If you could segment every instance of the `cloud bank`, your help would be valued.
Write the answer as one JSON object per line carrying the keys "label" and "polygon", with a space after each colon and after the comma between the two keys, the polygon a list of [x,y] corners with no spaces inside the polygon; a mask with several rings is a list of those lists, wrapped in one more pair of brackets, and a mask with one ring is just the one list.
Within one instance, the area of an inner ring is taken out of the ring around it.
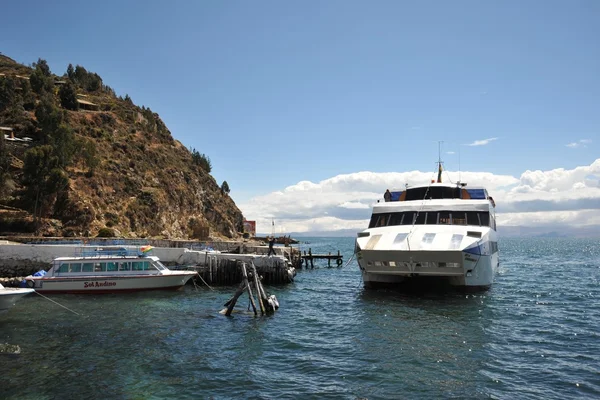
{"label": "cloud bank", "polygon": [[[317,183],[302,181],[278,191],[253,198],[239,206],[246,218],[257,222],[257,232],[271,233],[271,221],[275,220],[275,233],[333,231],[346,230],[361,231],[367,227],[372,205],[381,199],[386,188],[402,189],[405,184],[417,185],[429,182],[436,174],[418,171],[378,173],[363,171],[350,174],[338,175]],[[590,165],[567,170],[562,168],[545,171],[525,171],[518,177],[480,172],[461,172],[462,181],[471,186],[484,186],[495,199],[499,226],[554,226],[558,225],[579,226],[600,225],[600,157]],[[444,181],[455,181],[459,177],[457,172],[445,171]]]}

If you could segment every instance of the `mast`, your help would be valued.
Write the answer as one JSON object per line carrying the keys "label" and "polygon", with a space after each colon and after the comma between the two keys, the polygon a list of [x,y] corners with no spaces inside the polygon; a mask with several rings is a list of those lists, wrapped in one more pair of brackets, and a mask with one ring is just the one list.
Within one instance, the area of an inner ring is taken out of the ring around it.
{"label": "mast", "polygon": [[442,169],[441,150],[441,145],[442,141],[439,141],[438,144],[438,172],[437,183],[442,183]]}

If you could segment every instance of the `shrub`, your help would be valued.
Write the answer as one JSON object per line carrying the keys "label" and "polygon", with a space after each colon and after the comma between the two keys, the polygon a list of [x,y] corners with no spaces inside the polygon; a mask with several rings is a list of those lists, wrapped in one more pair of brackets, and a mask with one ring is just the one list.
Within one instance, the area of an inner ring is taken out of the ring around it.
{"label": "shrub", "polygon": [[109,238],[114,237],[116,236],[114,230],[110,228],[101,228],[98,233],[97,236],[98,237],[104,237]]}

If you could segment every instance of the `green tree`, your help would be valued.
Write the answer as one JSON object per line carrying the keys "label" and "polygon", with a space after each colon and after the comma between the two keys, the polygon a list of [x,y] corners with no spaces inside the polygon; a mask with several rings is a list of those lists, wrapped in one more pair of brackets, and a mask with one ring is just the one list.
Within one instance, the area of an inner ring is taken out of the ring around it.
{"label": "green tree", "polygon": [[10,107],[15,103],[17,95],[16,94],[16,84],[12,78],[4,77],[0,77],[0,112],[2,112]]}
{"label": "green tree", "polygon": [[10,159],[5,141],[3,134],[0,134],[0,198],[2,198],[8,194],[7,191],[8,188],[6,184],[10,176],[9,172],[10,164]]}
{"label": "green tree", "polygon": [[227,181],[223,181],[222,185],[221,186],[221,191],[228,194],[230,193],[230,189],[228,184]]}
{"label": "green tree", "polygon": [[[54,171],[58,168],[58,159],[53,154],[52,146],[47,145],[37,146],[26,151],[24,156],[23,177],[23,183],[25,186],[24,200],[26,205],[33,211],[35,217],[43,215],[46,208],[49,204],[53,189],[55,189],[58,181],[59,172]],[[50,178],[52,173],[52,181]]]}
{"label": "green tree", "polygon": [[34,65],[35,69],[40,71],[43,75],[47,77],[51,77],[51,72],[46,60],[39,58],[38,59],[37,63],[32,64]]}
{"label": "green tree", "polygon": [[36,94],[42,95],[45,93],[52,94],[54,85],[50,70],[45,60],[39,59],[37,63],[33,63],[35,68],[32,72],[30,76],[30,81],[31,87]]}
{"label": "green tree", "polygon": [[69,64],[67,68],[67,75],[69,79],[73,81],[75,75],[73,65],[71,64]]}
{"label": "green tree", "polygon": [[73,84],[68,82],[59,89],[59,95],[62,107],[69,110],[77,110],[78,106],[76,90]]}
{"label": "green tree", "polygon": [[84,162],[88,169],[87,176],[92,176],[100,162],[97,153],[97,148],[94,142],[90,140],[84,140],[79,144],[79,148],[81,148],[81,156]]}
{"label": "green tree", "polygon": [[63,113],[59,108],[54,105],[53,98],[49,95],[44,95],[41,99],[35,110],[35,115],[39,126],[45,139],[44,142],[48,144],[49,136],[56,131],[63,121]]}
{"label": "green tree", "polygon": [[65,168],[71,164],[74,155],[76,151],[77,145],[73,131],[67,124],[61,123],[56,130],[49,135],[49,142],[53,148],[53,154],[58,158],[58,164],[61,168]]}

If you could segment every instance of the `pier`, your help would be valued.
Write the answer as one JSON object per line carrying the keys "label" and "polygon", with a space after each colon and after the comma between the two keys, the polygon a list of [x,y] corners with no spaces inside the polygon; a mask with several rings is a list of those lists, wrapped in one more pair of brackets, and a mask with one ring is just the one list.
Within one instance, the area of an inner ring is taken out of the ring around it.
{"label": "pier", "polygon": [[337,255],[330,252],[326,254],[313,254],[310,247],[307,254],[306,250],[300,257],[300,266],[304,265],[305,268],[309,268],[309,263],[312,270],[314,267],[314,259],[327,259],[327,267],[331,268],[332,267],[331,263],[333,259],[337,267],[341,267],[343,262],[343,257],[338,249]]}

